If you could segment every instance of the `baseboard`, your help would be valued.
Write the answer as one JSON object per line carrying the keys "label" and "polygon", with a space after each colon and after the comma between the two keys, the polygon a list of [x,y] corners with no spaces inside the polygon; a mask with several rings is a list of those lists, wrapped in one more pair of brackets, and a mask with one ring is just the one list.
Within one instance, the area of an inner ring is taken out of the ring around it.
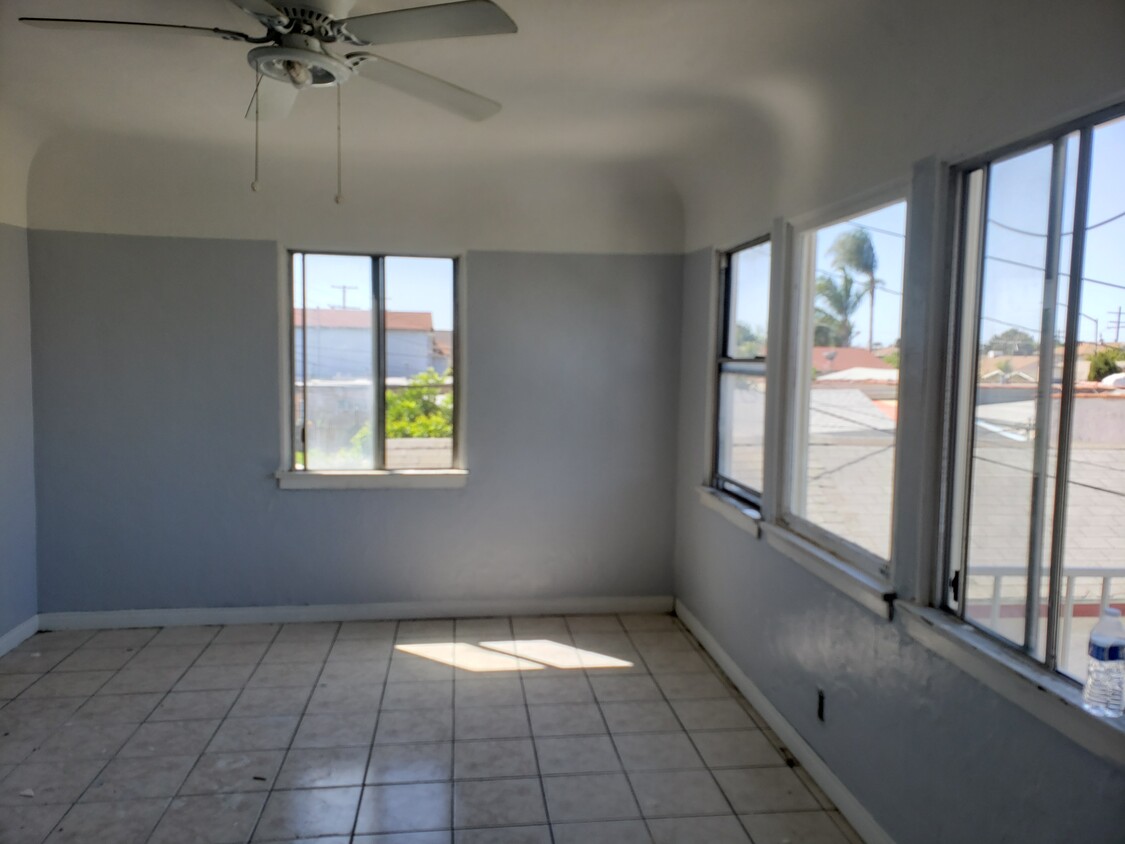
{"label": "baseboard", "polygon": [[51,612],[38,614],[38,629],[76,629],[198,625],[370,620],[533,615],[671,612],[674,604],[672,596],[636,596],[632,597],[588,597],[532,599],[466,600],[289,606],[145,609],[78,612]]}
{"label": "baseboard", "polygon": [[38,615],[33,615],[17,626],[0,636],[0,656],[8,652],[37,632],[40,628]]}
{"label": "baseboard", "polygon": [[893,840],[783,715],[777,710],[703,625],[680,601],[675,600],[676,614],[778,736],[867,844],[894,844]]}

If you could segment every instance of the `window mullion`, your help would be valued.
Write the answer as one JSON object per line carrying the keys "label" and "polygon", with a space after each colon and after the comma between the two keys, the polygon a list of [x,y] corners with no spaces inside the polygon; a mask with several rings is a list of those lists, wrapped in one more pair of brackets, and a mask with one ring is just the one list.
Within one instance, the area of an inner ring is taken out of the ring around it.
{"label": "window mullion", "polygon": [[372,257],[373,315],[375,336],[372,343],[373,361],[372,371],[374,376],[373,393],[373,434],[375,439],[372,445],[373,469],[380,470],[386,468],[385,403],[385,300],[384,257]]}
{"label": "window mullion", "polygon": [[[973,487],[976,402],[976,374],[979,370],[980,347],[978,340],[982,315],[982,292],[987,228],[985,224],[989,191],[990,170],[987,165],[964,179],[961,273],[962,312],[958,338],[958,354],[960,368],[957,374],[956,420],[957,466],[950,504],[952,516],[951,547],[956,555],[954,567],[959,580],[956,602],[956,613],[964,619],[967,604],[969,528],[971,493]],[[945,585],[948,604],[948,591],[954,574],[950,571]]]}
{"label": "window mullion", "polygon": [[1059,419],[1055,497],[1053,515],[1045,665],[1053,671],[1057,666],[1058,616],[1065,536],[1070,445],[1073,410],[1082,283],[1092,161],[1093,128],[1088,126],[1081,131],[1079,144],[1077,185],[1076,189],[1064,354],[1062,393]]}
{"label": "window mullion", "polygon": [[720,477],[720,451],[722,415],[722,381],[723,361],[728,351],[728,338],[732,299],[731,284],[731,262],[729,254],[721,253],[719,257],[719,276],[721,280],[721,288],[719,300],[719,314],[720,322],[716,336],[714,380],[712,394],[712,441],[710,475],[710,481],[713,485]]}
{"label": "window mullion", "polygon": [[307,432],[309,415],[308,379],[308,340],[309,328],[307,286],[308,282],[307,263],[307,257],[305,253],[301,253],[302,275],[301,281],[302,285],[302,330],[301,334],[302,346],[302,412],[301,445],[304,456],[303,466],[307,470],[309,466],[309,449]]}
{"label": "window mullion", "polygon": [[1053,382],[1059,266],[1063,212],[1067,141],[1065,135],[1054,142],[1048,220],[1040,347],[1035,441],[1033,459],[1033,481],[1031,505],[1024,647],[1029,653],[1034,653],[1038,638],[1041,573],[1045,539],[1044,525],[1047,508],[1051,405]]}

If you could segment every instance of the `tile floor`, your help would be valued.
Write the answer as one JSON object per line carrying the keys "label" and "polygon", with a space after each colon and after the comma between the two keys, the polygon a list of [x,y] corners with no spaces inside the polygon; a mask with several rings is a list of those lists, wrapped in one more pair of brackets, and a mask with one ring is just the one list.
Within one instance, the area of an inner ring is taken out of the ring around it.
{"label": "tile floor", "polygon": [[0,659],[0,844],[318,842],[326,844],[624,844],[636,842],[854,844],[860,840],[760,719],[671,615],[586,616],[124,629],[40,633]]}

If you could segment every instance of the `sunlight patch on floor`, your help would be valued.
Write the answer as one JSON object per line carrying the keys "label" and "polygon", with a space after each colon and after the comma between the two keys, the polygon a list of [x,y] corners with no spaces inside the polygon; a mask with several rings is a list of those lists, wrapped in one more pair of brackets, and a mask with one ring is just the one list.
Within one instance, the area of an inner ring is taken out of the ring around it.
{"label": "sunlight patch on floor", "polygon": [[395,650],[471,672],[493,672],[541,670],[545,667],[571,670],[633,667],[633,663],[610,656],[545,639],[482,642],[477,645],[465,642],[450,642],[407,644],[396,644]]}
{"label": "sunlight patch on floor", "polygon": [[543,665],[507,654],[485,649],[469,643],[459,642],[407,644],[396,645],[396,650],[471,672],[502,672],[536,670],[543,670]]}
{"label": "sunlight patch on floor", "polygon": [[605,668],[632,667],[632,663],[607,655],[544,639],[537,640],[525,640],[481,642],[481,647],[535,661],[555,668],[564,669]]}

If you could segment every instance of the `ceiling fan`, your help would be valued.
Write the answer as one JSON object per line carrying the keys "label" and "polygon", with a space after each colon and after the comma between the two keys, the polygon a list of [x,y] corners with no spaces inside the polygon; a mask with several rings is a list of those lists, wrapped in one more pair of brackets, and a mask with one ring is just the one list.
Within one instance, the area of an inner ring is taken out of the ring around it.
{"label": "ceiling fan", "polygon": [[18,19],[29,26],[50,29],[118,30],[139,27],[155,31],[212,37],[255,45],[247,54],[248,64],[259,74],[247,118],[268,119],[286,117],[303,88],[339,86],[357,74],[472,120],[483,120],[498,112],[501,104],[456,85],[375,54],[349,48],[432,39],[514,33],[518,27],[502,9],[490,0],[469,0],[347,17],[355,0],[296,0],[297,5],[259,0],[230,0],[233,4],[267,28],[264,35],[255,36],[227,29],[132,21],[22,17]]}

